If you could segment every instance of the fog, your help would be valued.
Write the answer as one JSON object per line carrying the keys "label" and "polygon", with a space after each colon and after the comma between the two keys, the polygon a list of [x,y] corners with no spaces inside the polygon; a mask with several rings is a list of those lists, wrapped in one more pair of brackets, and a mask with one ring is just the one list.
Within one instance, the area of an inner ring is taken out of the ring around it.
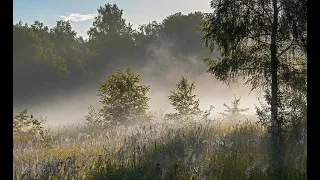
{"label": "fog", "polygon": [[[243,81],[240,80],[236,83],[229,86],[219,81],[212,75],[206,72],[206,67],[199,56],[185,57],[173,55],[170,50],[174,45],[166,41],[156,45],[150,45],[148,50],[152,55],[147,59],[147,63],[142,67],[138,68],[133,68],[133,71],[140,74],[141,84],[150,85],[150,90],[147,95],[151,98],[149,102],[150,110],[162,110],[166,112],[171,112],[174,110],[168,100],[169,93],[175,88],[175,84],[181,79],[182,75],[195,83],[196,88],[194,92],[200,100],[200,108],[203,110],[208,110],[210,105],[214,106],[212,113],[215,114],[224,110],[223,103],[230,104],[234,97],[241,97],[240,108],[250,108],[247,113],[253,115],[255,112],[254,105],[259,105],[256,92],[250,92],[250,87],[243,86]],[[89,84],[85,82],[81,87],[68,92],[59,91],[51,94],[45,97],[34,97],[32,102],[26,102],[22,104],[14,104],[14,113],[16,113],[26,107],[30,112],[36,116],[40,115],[48,118],[47,125],[53,125],[53,126],[71,123],[80,123],[84,122],[84,116],[87,114],[89,105],[100,108],[101,106],[97,92],[99,81],[105,79],[108,74],[102,74],[96,81]],[[113,67],[115,71],[119,67]],[[218,57],[215,53],[213,57]]]}

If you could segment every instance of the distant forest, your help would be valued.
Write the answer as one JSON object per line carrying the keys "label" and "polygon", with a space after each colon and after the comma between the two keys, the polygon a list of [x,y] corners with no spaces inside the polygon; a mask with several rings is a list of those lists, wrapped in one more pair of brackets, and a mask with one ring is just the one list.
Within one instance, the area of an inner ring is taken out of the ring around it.
{"label": "distant forest", "polygon": [[154,56],[153,51],[149,51],[151,45],[156,47],[165,44],[173,44],[169,49],[169,53],[182,60],[187,57],[199,57],[199,63],[202,63],[201,59],[210,56],[201,39],[200,24],[204,18],[204,13],[196,12],[185,15],[179,12],[168,16],[161,22],[152,21],[148,24],[139,25],[139,29],[133,29],[131,24],[127,22],[123,17],[123,11],[116,5],[107,4],[98,8],[98,15],[96,16],[92,26],[88,31],[88,39],[77,36],[77,32],[74,31],[69,21],[58,20],[55,26],[50,29],[41,22],[37,21],[30,25],[21,21],[13,26],[13,103],[17,103],[27,101],[35,96],[55,93],[55,91],[75,89],[84,84],[93,83],[97,85],[97,78],[104,74],[113,72],[116,68],[126,66],[129,64],[134,68],[138,68],[144,66],[147,60]]}

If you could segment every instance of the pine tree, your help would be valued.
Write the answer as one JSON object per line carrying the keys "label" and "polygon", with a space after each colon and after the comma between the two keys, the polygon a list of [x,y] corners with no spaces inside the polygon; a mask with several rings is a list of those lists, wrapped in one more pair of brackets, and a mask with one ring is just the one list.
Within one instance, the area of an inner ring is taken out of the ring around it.
{"label": "pine tree", "polygon": [[169,97],[170,104],[172,105],[177,112],[177,113],[166,114],[165,117],[167,119],[178,119],[182,120],[185,119],[189,119],[195,116],[197,116],[201,114],[201,110],[199,108],[199,100],[200,99],[196,100],[196,95],[193,94],[193,91],[195,88],[194,82],[190,83],[188,79],[182,76],[182,79],[176,85],[176,86],[175,90],[170,92]]}
{"label": "pine tree", "polygon": [[242,112],[245,112],[249,110],[249,108],[240,109],[239,106],[241,98],[236,98],[236,96],[234,96],[234,100],[231,103],[231,107],[224,103],[223,105],[228,109],[224,110],[224,112],[220,113],[224,118],[228,119],[233,123],[238,120],[243,116]]}

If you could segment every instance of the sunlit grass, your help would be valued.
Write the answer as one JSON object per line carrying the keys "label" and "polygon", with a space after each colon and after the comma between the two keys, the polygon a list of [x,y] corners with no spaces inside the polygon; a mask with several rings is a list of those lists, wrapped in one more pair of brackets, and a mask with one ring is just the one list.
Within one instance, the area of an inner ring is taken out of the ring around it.
{"label": "sunlit grass", "polygon": [[[36,179],[69,179],[125,179],[224,179],[272,179],[270,153],[266,131],[256,123],[250,122],[234,125],[220,123],[212,121],[199,121],[195,122],[148,122],[126,127],[119,126],[103,130],[88,128],[80,125],[52,130],[53,147],[43,147],[35,141],[33,143],[17,144],[14,148],[14,178],[28,177]],[[306,179],[306,163],[307,155],[305,139],[300,139],[287,145],[287,153],[285,157],[286,167],[286,179]]]}

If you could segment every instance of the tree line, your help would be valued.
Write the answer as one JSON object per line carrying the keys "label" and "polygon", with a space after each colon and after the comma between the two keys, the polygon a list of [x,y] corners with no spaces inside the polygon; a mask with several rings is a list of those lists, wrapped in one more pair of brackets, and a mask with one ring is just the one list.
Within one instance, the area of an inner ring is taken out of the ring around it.
{"label": "tree line", "polygon": [[[301,1],[291,0],[250,0],[211,0],[211,6],[214,12],[208,14],[194,13],[184,16],[179,13],[169,16],[160,24],[154,22],[141,26],[139,31],[134,31],[131,25],[121,18],[122,12],[117,6],[108,4],[98,10],[99,14],[88,32],[89,37],[88,41],[78,38],[67,38],[61,31],[71,36],[75,33],[71,29],[70,23],[58,21],[57,26],[50,31],[40,23],[29,26],[16,25],[17,31],[22,31],[29,43],[30,50],[24,52],[25,57],[31,56],[38,65],[45,61],[52,68],[62,74],[72,76],[72,72],[81,72],[76,67],[86,72],[101,72],[101,63],[109,65],[115,57],[129,57],[130,61],[135,59],[135,64],[143,63],[143,57],[147,56],[145,49],[149,43],[160,40],[173,39],[177,46],[172,51],[178,56],[187,52],[191,54],[204,52],[200,38],[209,50],[219,49],[219,55],[218,59],[204,58],[207,67],[207,71],[223,82],[229,84],[235,82],[239,77],[243,77],[252,89],[263,92],[266,103],[260,108],[256,108],[260,123],[268,127],[271,136],[270,143],[272,150],[273,172],[274,178],[279,179],[285,177],[284,153],[286,149],[285,142],[290,139],[295,140],[300,136],[302,131],[306,131],[307,118],[306,113],[307,77],[306,73],[307,39],[306,0]],[[145,93],[148,91],[148,87],[135,85],[140,79],[128,69],[125,76],[121,71],[108,77],[99,87],[102,105],[104,105],[101,111],[104,119],[118,121],[116,117],[131,117],[127,114],[144,115],[147,108]],[[169,99],[178,112],[174,114],[167,114],[167,118],[181,117],[186,118],[199,113],[198,102],[190,92],[195,86],[183,78],[176,86],[178,92],[174,91],[169,95]],[[119,66],[128,64],[128,61],[117,61]],[[201,22],[201,33],[194,30]],[[185,104],[191,104],[193,108],[185,109]],[[34,66],[27,63],[26,70]],[[76,66],[71,67],[70,62],[76,62]],[[55,46],[56,42],[61,42],[61,46]],[[59,22],[64,28],[58,28]],[[42,34],[40,39],[36,33]],[[194,20],[194,26],[189,23]],[[95,62],[100,67],[94,67]],[[131,101],[129,97],[137,99]],[[73,45],[66,46],[67,42]],[[80,47],[86,49],[80,51]],[[124,98],[125,102],[119,101]],[[87,59],[82,56],[91,57]],[[135,104],[139,99],[140,103]],[[53,43],[55,37],[57,41]]]}
{"label": "tree line", "polygon": [[167,42],[174,43],[174,47],[169,52],[182,59],[188,55],[204,57],[208,55],[201,40],[201,32],[197,31],[201,22],[204,18],[204,14],[200,12],[196,12],[185,15],[181,13],[176,13],[167,17],[160,23],[153,21],[146,24],[140,25],[138,29],[133,29],[131,24],[126,22],[123,16],[123,10],[119,8],[116,4],[105,4],[104,6],[100,6],[92,26],[88,31],[88,40],[77,36],[77,32],[74,31],[69,21],[58,20],[53,28],[50,29],[41,22],[37,21],[30,25],[21,21],[13,26],[13,84],[14,102],[19,102],[40,94],[60,89],[75,89],[78,85],[85,84],[97,79],[99,75],[113,72],[116,68],[125,66],[129,64],[133,67],[139,67],[144,66],[148,58],[154,57],[153,52],[148,50],[151,44],[156,45]]}

